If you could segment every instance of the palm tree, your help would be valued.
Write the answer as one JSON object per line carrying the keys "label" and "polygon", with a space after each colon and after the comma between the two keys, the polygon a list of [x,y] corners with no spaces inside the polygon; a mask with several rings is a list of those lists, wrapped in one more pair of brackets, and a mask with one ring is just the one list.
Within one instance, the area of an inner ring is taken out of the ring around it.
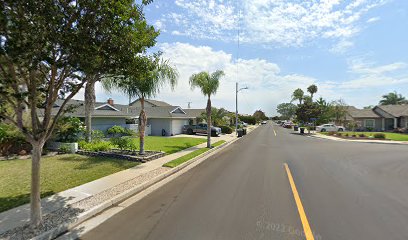
{"label": "palm tree", "polygon": [[378,103],[381,105],[397,105],[404,104],[408,103],[408,101],[400,94],[399,94],[395,91],[382,96],[383,99]]}
{"label": "palm tree", "polygon": [[301,89],[299,88],[295,90],[292,95],[292,101],[299,100],[299,104],[302,104],[302,102],[304,98],[304,91]]}
{"label": "palm tree", "polygon": [[307,89],[307,90],[310,94],[311,99],[313,99],[314,94],[317,93],[318,89],[316,85],[314,84],[310,85]]}
{"label": "palm tree", "polygon": [[168,82],[173,89],[176,84],[179,76],[178,71],[174,67],[170,65],[168,60],[164,60],[160,58],[160,54],[149,57],[142,57],[142,63],[135,63],[128,77],[125,77],[118,80],[106,79],[102,84],[105,89],[109,91],[116,89],[123,92],[129,96],[129,98],[136,97],[140,98],[141,108],[139,116],[139,129],[140,147],[139,154],[143,155],[145,152],[144,148],[145,130],[147,122],[147,118],[144,105],[146,99],[157,95],[162,87]]}
{"label": "palm tree", "polygon": [[201,72],[197,74],[193,74],[190,78],[189,82],[192,90],[196,88],[196,87],[200,88],[201,91],[203,95],[207,96],[208,100],[207,101],[206,114],[207,112],[207,148],[211,148],[211,95],[214,95],[216,93],[219,86],[219,81],[222,76],[224,76],[224,72],[220,70],[217,70],[211,74],[207,72]]}
{"label": "palm tree", "polygon": [[[211,117],[212,125],[217,127],[227,124],[226,119],[224,118],[228,117],[229,113],[226,109],[222,108],[216,109],[218,108],[212,107],[211,113]],[[206,118],[206,113],[203,112],[202,115],[201,115],[203,119]],[[235,115],[234,116],[235,118]]]}

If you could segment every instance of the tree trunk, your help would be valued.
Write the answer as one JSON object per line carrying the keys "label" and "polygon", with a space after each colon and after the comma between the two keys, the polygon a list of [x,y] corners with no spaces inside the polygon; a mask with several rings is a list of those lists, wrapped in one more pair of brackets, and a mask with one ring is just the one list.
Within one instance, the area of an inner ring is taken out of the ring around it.
{"label": "tree trunk", "polygon": [[145,155],[144,144],[145,134],[145,130],[147,119],[147,117],[145,113],[144,104],[144,97],[141,97],[140,99],[141,107],[141,111],[139,117],[139,129],[140,147],[139,154],[143,155],[144,153]]}
{"label": "tree trunk", "polygon": [[85,88],[85,124],[86,130],[85,135],[85,139],[87,142],[91,142],[92,138],[92,115],[94,111],[95,105],[95,85],[97,77],[93,76],[91,76],[88,81]]}
{"label": "tree trunk", "polygon": [[30,202],[31,214],[30,218],[31,222],[34,226],[39,226],[42,222],[42,215],[41,204],[40,199],[41,201],[40,186],[40,163],[42,151],[44,143],[40,142],[32,143],[32,157],[31,180],[31,189]]}
{"label": "tree trunk", "polygon": [[208,98],[206,110],[207,112],[207,148],[211,148],[211,101],[209,96]]}

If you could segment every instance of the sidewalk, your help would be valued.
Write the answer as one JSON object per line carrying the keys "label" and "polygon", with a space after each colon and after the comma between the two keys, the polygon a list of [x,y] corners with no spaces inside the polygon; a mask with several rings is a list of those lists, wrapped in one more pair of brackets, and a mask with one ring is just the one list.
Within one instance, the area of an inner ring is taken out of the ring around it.
{"label": "sidewalk", "polygon": [[[47,218],[47,215],[55,215],[54,212],[61,212],[61,215],[68,214],[67,216],[75,221],[77,216],[111,199],[151,180],[159,176],[170,172],[171,168],[162,167],[162,165],[168,162],[190,153],[198,149],[206,147],[206,142],[193,147],[189,148],[173,154],[167,155],[161,158],[141,164],[137,166],[96,180],[56,194],[41,200],[44,220]],[[0,213],[0,239],[2,233],[21,227],[29,222],[30,212],[29,203],[4,212]],[[228,143],[238,138],[233,134],[229,134],[211,138],[213,143],[224,139]],[[64,223],[62,215],[55,221]],[[19,229],[19,236],[25,229]],[[47,228],[38,232],[50,231]],[[248,131],[251,131],[257,127],[255,127]],[[54,216],[49,217],[54,219]]]}
{"label": "sidewalk", "polygon": [[366,139],[362,140],[356,139],[347,139],[330,136],[325,135],[316,133],[316,134],[311,135],[310,137],[314,137],[316,138],[332,140],[336,141],[351,142],[371,143],[384,144],[405,145],[408,145],[408,142],[402,141],[381,140],[372,140]]}

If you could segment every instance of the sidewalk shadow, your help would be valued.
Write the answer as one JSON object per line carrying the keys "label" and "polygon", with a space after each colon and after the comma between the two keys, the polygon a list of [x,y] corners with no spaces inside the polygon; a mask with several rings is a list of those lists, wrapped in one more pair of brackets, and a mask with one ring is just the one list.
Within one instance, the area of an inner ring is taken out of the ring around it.
{"label": "sidewalk shadow", "polygon": [[[78,216],[85,210],[80,208],[67,204],[68,201],[73,199],[73,197],[64,197],[56,195],[41,200],[41,202],[43,213],[43,223],[37,227],[32,226],[29,222],[30,213],[29,204],[28,204],[0,213],[1,218],[0,221],[0,228],[2,233],[0,233],[0,239],[30,239],[44,233],[52,230],[57,227],[60,227],[63,232],[67,231],[66,227],[62,227],[66,224],[74,223],[78,220]],[[77,235],[79,235],[81,230],[82,229],[77,230]],[[49,236],[45,239],[51,239]]]}

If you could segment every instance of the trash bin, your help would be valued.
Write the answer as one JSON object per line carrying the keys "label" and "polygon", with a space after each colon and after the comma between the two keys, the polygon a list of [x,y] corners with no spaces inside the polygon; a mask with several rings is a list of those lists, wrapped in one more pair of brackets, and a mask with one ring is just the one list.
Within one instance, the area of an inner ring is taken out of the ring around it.
{"label": "trash bin", "polygon": [[246,135],[247,133],[247,129],[245,127],[243,130],[243,135]]}
{"label": "trash bin", "polygon": [[304,134],[304,132],[305,128],[300,128],[300,134]]}
{"label": "trash bin", "polygon": [[238,137],[242,137],[243,135],[243,129],[238,129],[237,131]]}
{"label": "trash bin", "polygon": [[294,131],[298,131],[299,127],[296,125],[294,125]]}

